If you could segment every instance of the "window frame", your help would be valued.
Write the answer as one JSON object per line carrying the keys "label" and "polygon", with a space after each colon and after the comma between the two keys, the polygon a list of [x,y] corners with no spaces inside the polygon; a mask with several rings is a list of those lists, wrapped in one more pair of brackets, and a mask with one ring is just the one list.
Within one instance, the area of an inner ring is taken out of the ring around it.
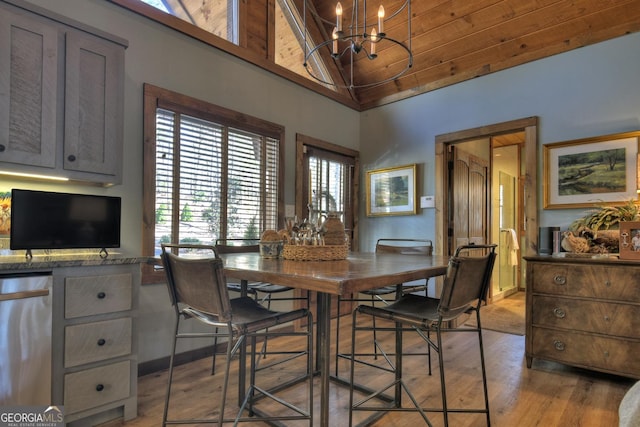
{"label": "window frame", "polygon": [[[278,154],[277,201],[277,223],[279,228],[284,222],[284,149],[285,131],[284,126],[273,123],[165,89],[144,83],[143,131],[143,207],[142,230],[142,256],[155,256],[155,234],[156,156],[156,111],[158,107],[167,109],[218,123],[222,125],[276,139],[279,141]],[[159,259],[152,265],[143,265],[142,272],[142,283],[160,283],[165,281],[164,271],[158,269]],[[222,180],[226,182],[226,176]]]}

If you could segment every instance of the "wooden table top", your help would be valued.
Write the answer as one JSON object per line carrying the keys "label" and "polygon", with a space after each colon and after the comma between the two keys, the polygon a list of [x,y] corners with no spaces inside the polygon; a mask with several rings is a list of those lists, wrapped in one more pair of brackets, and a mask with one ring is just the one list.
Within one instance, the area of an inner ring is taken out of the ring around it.
{"label": "wooden table top", "polygon": [[392,254],[350,253],[346,260],[330,261],[296,261],[280,259],[268,259],[260,257],[258,253],[221,254],[224,261],[226,277],[251,281],[262,281],[302,289],[338,295],[344,295],[361,291],[445,274],[449,257]]}

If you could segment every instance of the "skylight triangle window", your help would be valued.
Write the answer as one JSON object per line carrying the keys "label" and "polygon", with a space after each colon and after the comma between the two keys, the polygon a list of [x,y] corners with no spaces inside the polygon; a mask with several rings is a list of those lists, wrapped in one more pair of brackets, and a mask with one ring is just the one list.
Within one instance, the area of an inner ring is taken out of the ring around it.
{"label": "skylight triangle window", "polygon": [[[276,64],[280,65],[310,80],[315,81],[309,74],[304,66],[304,30],[303,21],[301,15],[291,0],[276,0],[275,30],[276,35],[275,42],[275,60]],[[332,81],[332,78],[318,52],[315,52],[307,63],[314,69],[314,75],[322,76],[325,81]],[[335,90],[335,86],[325,85],[329,89]],[[310,35],[306,39],[311,40]],[[307,50],[312,50],[309,46]]]}

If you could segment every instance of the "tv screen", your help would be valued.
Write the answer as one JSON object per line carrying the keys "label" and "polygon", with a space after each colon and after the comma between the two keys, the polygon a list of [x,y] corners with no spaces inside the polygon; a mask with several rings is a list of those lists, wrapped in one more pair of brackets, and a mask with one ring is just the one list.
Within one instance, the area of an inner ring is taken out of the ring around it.
{"label": "tv screen", "polygon": [[82,248],[115,248],[120,247],[121,198],[117,197],[13,189],[11,199],[10,249],[59,249]]}

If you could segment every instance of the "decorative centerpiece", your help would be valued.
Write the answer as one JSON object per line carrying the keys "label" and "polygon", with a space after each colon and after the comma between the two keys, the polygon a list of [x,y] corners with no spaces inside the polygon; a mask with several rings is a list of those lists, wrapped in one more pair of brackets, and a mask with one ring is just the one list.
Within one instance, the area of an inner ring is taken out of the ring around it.
{"label": "decorative centerpiece", "polygon": [[337,213],[329,213],[326,218],[320,217],[315,224],[305,220],[298,222],[296,217],[287,221],[287,230],[280,230],[280,234],[284,236],[284,244],[282,252],[282,257],[287,260],[306,261],[320,261],[339,260],[346,259],[349,247],[345,233],[344,226]]}
{"label": "decorative centerpiece", "polygon": [[265,230],[262,235],[259,243],[260,253],[261,257],[266,258],[276,258],[280,257],[283,245],[283,237],[277,231],[273,230]]}
{"label": "decorative centerpiece", "polygon": [[630,200],[622,206],[601,206],[591,211],[583,217],[576,220],[570,225],[569,230],[563,234],[563,239],[561,243],[563,249],[568,252],[598,254],[615,253],[619,253],[619,241],[620,233],[619,228],[620,222],[631,221],[638,221],[640,218],[640,210],[633,200]]}

